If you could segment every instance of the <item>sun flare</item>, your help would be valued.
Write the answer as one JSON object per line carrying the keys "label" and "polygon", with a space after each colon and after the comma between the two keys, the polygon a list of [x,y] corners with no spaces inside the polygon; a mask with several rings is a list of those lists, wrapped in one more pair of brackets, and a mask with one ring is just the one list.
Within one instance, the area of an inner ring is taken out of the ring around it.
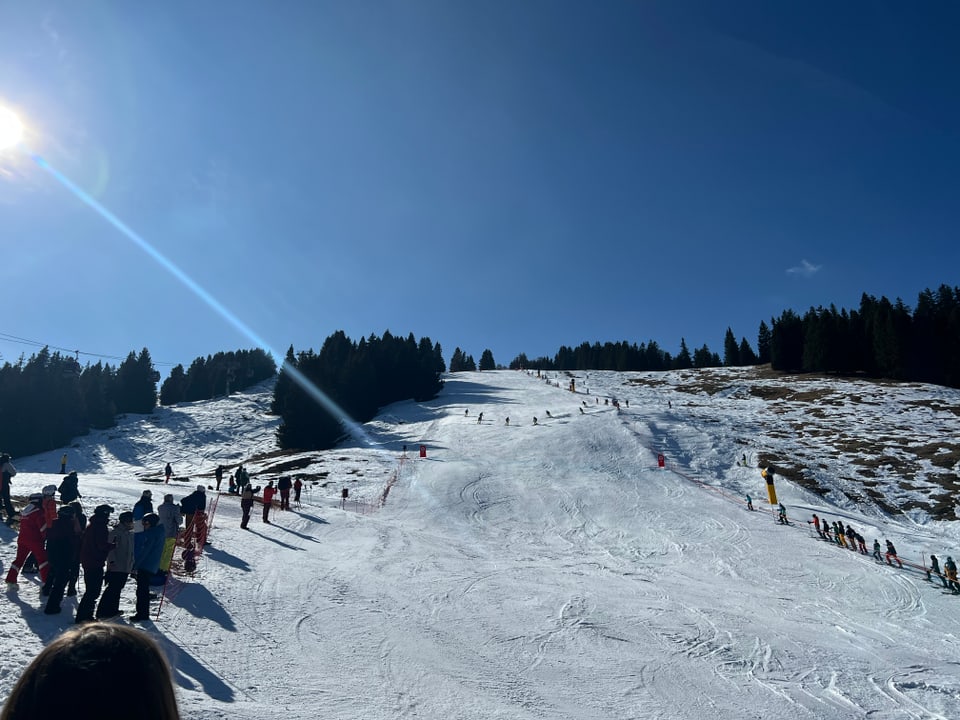
{"label": "sun flare", "polygon": [[17,116],[11,111],[4,108],[0,107],[0,150],[18,144],[22,137],[23,131],[23,127]]}

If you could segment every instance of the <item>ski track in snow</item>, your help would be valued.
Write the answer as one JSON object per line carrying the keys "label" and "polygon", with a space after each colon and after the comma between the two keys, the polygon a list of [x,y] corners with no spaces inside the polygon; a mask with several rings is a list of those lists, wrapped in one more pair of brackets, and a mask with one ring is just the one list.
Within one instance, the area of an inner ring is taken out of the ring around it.
{"label": "ski track in snow", "polygon": [[[957,601],[913,573],[893,571],[870,558],[816,539],[799,516],[792,527],[777,526],[769,511],[747,513],[740,499],[746,488],[763,507],[758,470],[735,466],[764,402],[750,397],[741,416],[725,407],[743,392],[735,388],[716,399],[627,384],[619,373],[589,373],[590,396],[570,393],[524,373],[503,371],[450,377],[442,395],[426,404],[397,403],[368,426],[375,449],[341,447],[317,459],[333,480],[310,488],[300,511],[273,514],[268,527],[255,507],[249,531],[240,531],[238,499],[222,496],[201,573],[171,602],[153,629],[172,658],[184,716],[211,718],[765,718],[960,718]],[[208,478],[217,463],[231,464],[270,452],[277,419],[266,416],[268,390],[203,404],[160,409],[154,416],[129,418],[122,427],[78,439],[70,460],[80,473],[84,502],[132,505],[147,479],[157,479],[169,460],[180,475]],[[35,585],[25,577],[0,620],[6,642],[0,677],[5,692],[41,645],[70,623],[39,614]],[[932,525],[904,538],[912,525],[843,506],[863,533],[891,533],[907,557],[912,537],[943,540],[945,530]],[[351,484],[351,498],[377,499],[391,473],[400,473],[384,508],[364,514],[339,509],[339,488]],[[49,481],[41,472],[57,463],[59,452],[21,461],[18,488]],[[783,482],[777,486],[786,505],[822,512],[823,500]],[[428,459],[398,459],[401,445],[413,449],[428,444]],[[604,395],[631,400],[622,413],[601,403]],[[267,461],[249,463],[259,485],[270,470]],[[7,530],[4,563],[9,563],[16,538]],[[175,483],[163,488],[181,497],[191,488]],[[666,469],[655,466],[660,451],[670,457]],[[845,517],[838,508],[826,507],[827,517]]]}

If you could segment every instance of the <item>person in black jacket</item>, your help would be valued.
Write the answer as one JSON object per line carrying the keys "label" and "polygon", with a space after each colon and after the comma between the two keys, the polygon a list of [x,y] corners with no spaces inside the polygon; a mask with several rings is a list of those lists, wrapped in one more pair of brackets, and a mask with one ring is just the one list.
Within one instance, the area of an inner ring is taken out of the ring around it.
{"label": "person in black jacket", "polygon": [[50,565],[52,582],[44,613],[49,614],[57,614],[61,612],[61,603],[80,544],[80,533],[73,506],[67,505],[60,508],[56,519],[47,533],[46,542],[48,558]]}
{"label": "person in black jacket", "polygon": [[199,513],[203,513],[205,518],[206,497],[205,492],[206,487],[201,484],[197,486],[196,490],[182,499],[180,504],[182,512],[185,518],[184,534],[182,539],[184,544],[191,540],[194,536],[200,530],[197,515]]}
{"label": "person in black jacket", "polygon": [[82,497],[78,488],[78,477],[76,471],[74,471],[64,477],[58,489],[60,496],[61,503],[65,505],[73,501]]}
{"label": "person in black jacket", "polygon": [[280,496],[280,510],[290,510],[290,493],[292,486],[292,482],[288,476],[281,476],[278,481],[277,486]]}

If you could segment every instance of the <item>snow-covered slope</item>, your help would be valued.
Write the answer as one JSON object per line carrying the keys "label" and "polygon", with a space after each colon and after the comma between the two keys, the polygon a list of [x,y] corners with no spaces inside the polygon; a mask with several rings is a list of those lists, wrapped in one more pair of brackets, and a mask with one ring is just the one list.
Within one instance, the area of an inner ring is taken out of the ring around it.
{"label": "snow-covered slope", "polygon": [[[79,439],[69,451],[88,507],[103,500],[127,509],[169,460],[185,481],[168,487],[180,499],[198,479],[208,485],[216,463],[246,462],[257,482],[285,471],[310,477],[302,508],[241,531],[236,498],[221,496],[201,573],[163,611],[151,630],[170,651],[184,716],[202,718],[766,718],[960,718],[958,599],[912,570],[899,571],[817,539],[805,521],[813,512],[854,525],[868,539],[890,537],[912,562],[960,550],[956,528],[922,509],[892,516],[868,495],[857,503],[854,472],[829,472],[845,463],[833,441],[889,448],[890,461],[871,470],[877,492],[921,509],[943,472],[943,463],[898,480],[894,468],[912,463],[901,448],[947,446],[957,438],[956,391],[829,381],[816,393],[764,399],[772,379],[732,369],[705,374],[578,373],[576,395],[567,390],[570,377],[505,371],[456,374],[434,402],[393,404],[365,428],[370,438],[325,453],[277,454],[271,450],[276,420],[265,414],[270,389],[132,418],[111,432]],[[31,656],[73,618],[43,616],[35,587],[25,580],[1,616],[0,690],[7,692]],[[788,528],[774,523],[756,464],[773,460],[799,481],[778,480],[777,491],[796,522]],[[17,488],[27,492],[57,478],[60,452],[18,460]],[[1,527],[4,563],[11,560],[16,537]],[[741,500],[748,491],[761,511],[749,514]],[[816,487],[800,474],[817,460]],[[351,489],[347,509],[339,509],[341,488]]]}

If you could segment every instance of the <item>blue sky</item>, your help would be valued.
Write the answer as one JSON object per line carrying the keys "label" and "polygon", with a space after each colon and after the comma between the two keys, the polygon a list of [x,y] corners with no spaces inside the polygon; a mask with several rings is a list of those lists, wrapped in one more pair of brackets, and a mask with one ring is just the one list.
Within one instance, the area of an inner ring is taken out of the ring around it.
{"label": "blue sky", "polygon": [[[721,352],[726,327],[755,344],[759,321],[820,305],[856,308],[862,291],[913,304],[920,289],[958,282],[960,53],[953,37],[960,12],[952,3],[784,3],[492,1],[324,2],[0,2],[0,104],[15,110],[28,128],[27,145],[146,240],[271,349],[316,348],[338,328],[355,338],[385,331],[440,341],[447,359],[457,345],[478,359],[485,347],[504,365],[522,351],[534,358],[583,341],[655,341],[673,353],[681,340]],[[11,362],[37,348],[2,338],[17,337],[110,358],[147,346],[162,373],[199,355],[252,346],[252,339],[18,150],[0,155],[0,243],[4,281],[0,315],[0,353]]]}

